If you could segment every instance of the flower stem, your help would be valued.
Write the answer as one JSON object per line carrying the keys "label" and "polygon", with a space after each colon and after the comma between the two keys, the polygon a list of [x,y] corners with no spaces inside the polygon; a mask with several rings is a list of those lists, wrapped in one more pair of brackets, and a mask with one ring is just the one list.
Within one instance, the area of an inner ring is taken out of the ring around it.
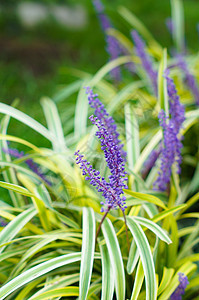
{"label": "flower stem", "polygon": [[97,238],[101,229],[102,224],[105,219],[111,208],[112,207],[109,207],[103,216],[101,220],[98,228],[96,234],[95,245],[97,241]]}

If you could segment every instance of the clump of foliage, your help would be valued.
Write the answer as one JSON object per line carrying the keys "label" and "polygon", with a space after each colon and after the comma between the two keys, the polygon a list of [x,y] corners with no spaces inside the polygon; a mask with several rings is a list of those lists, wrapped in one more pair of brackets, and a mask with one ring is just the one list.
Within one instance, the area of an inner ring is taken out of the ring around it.
{"label": "clump of foliage", "polygon": [[[198,256],[197,252],[199,215],[195,210],[199,198],[198,187],[199,168],[198,159],[197,131],[199,114],[197,103],[198,57],[185,53],[183,29],[183,18],[181,2],[172,0],[172,33],[175,44],[174,56],[169,55],[168,50],[162,48],[143,24],[130,12],[123,7],[119,9],[119,14],[131,25],[133,41],[109,25],[105,33],[113,38],[107,42],[115,40],[125,55],[112,59],[94,75],[71,70],[79,77],[77,81],[62,89],[53,99],[43,98],[41,102],[46,121],[47,127],[14,107],[0,103],[0,113],[4,115],[1,121],[0,136],[2,188],[9,192],[0,199],[0,278],[1,284],[0,299],[76,299],[140,299],[154,300],[178,299],[184,294],[183,299],[197,299],[199,278],[197,267]],[[22,131],[27,126],[51,142],[51,147],[45,148],[19,137],[8,134],[11,117],[21,122]],[[75,110],[59,114],[57,106],[64,105],[71,95],[78,92]],[[89,105],[95,110],[95,116],[90,117],[91,123],[88,123]],[[112,70],[120,71],[120,79]],[[74,151],[81,171],[75,163]],[[92,88],[99,94],[99,100],[93,92]],[[100,139],[101,148],[97,142],[95,135]],[[93,124],[99,128],[95,134]],[[193,169],[191,173],[185,171],[189,168]],[[131,245],[128,250],[128,239]],[[87,161],[81,153],[85,154]]]}

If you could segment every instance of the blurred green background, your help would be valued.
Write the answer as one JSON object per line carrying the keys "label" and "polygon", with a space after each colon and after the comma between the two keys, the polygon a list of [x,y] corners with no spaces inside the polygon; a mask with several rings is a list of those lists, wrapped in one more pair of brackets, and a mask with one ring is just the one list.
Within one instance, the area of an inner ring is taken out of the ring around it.
{"label": "blurred green background", "polygon": [[[51,97],[62,87],[75,79],[70,73],[69,67],[77,68],[84,71],[94,73],[103,65],[107,62],[108,58],[105,48],[105,43],[103,34],[91,0],[47,1],[27,1],[1,0],[0,6],[0,100],[5,103],[11,104],[15,98],[19,98],[20,102],[17,108],[30,115],[43,123],[43,117],[39,102],[41,96],[47,96]],[[170,16],[170,0],[145,0],[139,1],[123,0],[103,0],[106,11],[116,28],[120,30],[128,36],[131,28],[119,14],[118,12],[120,4],[124,6],[134,13],[148,28],[163,46],[172,47],[172,41],[169,33],[165,25],[165,19]],[[198,20],[199,0],[184,0],[186,41],[191,51],[197,51],[199,43],[198,35],[196,27]],[[40,16],[41,20],[37,19],[36,23],[32,22],[35,8],[36,19]],[[25,139],[29,134],[29,128],[24,134]],[[12,126],[12,135],[18,129]],[[74,99],[70,100],[74,103]]]}

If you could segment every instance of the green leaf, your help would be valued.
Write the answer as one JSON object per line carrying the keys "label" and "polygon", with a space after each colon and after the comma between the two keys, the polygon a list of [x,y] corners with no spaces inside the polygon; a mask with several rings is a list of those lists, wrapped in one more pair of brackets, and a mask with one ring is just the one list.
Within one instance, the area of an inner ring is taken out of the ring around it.
{"label": "green leaf", "polygon": [[168,209],[154,216],[151,220],[151,221],[155,222],[159,222],[161,220],[165,218],[171,214],[172,214],[178,211],[186,206],[186,204],[182,204],[182,205],[177,206],[170,209]]}
{"label": "green leaf", "polygon": [[131,56],[123,56],[109,62],[100,69],[99,70],[93,77],[89,84],[91,87],[95,85],[108,73],[113,69],[116,67],[121,66],[119,65],[125,64],[131,61]]}
{"label": "green leaf", "polygon": [[166,288],[158,299],[158,300],[162,300],[169,299],[169,298],[174,291],[177,287],[179,284],[179,278],[178,273],[182,273],[186,275],[187,276],[193,272],[197,269],[197,265],[194,264],[188,261],[178,269],[170,283]]}
{"label": "green leaf", "polygon": [[139,296],[140,292],[144,279],[144,273],[141,261],[141,259],[138,264],[137,271],[136,269],[136,274],[134,282],[133,290],[131,296],[131,300],[137,300],[138,296]]}
{"label": "green leaf", "polygon": [[140,224],[145,226],[153,232],[162,240],[168,244],[172,243],[172,242],[168,236],[167,235],[162,228],[155,223],[150,220],[147,219],[142,217],[134,216],[136,217],[129,217],[135,220]]}
{"label": "green leaf", "polygon": [[120,6],[118,11],[121,16],[132,26],[137,30],[138,30],[141,35],[150,43],[154,45],[157,50],[158,53],[160,53],[162,49],[160,45],[153,37],[150,32],[147,28],[134,14],[124,7],[122,6]]}
{"label": "green leaf", "polygon": [[[18,184],[17,178],[13,168],[9,168],[4,171],[2,175],[3,175],[4,181],[9,182],[11,182],[15,184]],[[1,140],[0,143],[0,154],[1,158],[0,160],[7,162],[11,162],[11,159],[9,154],[8,153],[4,153],[3,148],[6,149],[8,149],[8,145],[6,140]],[[10,196],[15,207],[19,207],[23,205],[24,204],[24,200],[22,196],[19,194],[12,191],[9,191]],[[10,116],[5,116],[2,120],[0,127],[0,132],[3,134],[1,135],[5,135],[7,134],[7,130],[10,120]]]}
{"label": "green leaf", "polygon": [[141,200],[145,200],[146,201],[157,205],[165,209],[166,209],[166,207],[162,201],[158,198],[152,195],[148,194],[141,193],[132,191],[127,189],[124,189],[123,192],[134,197]]}
{"label": "green leaf", "polygon": [[18,120],[24,124],[25,124],[45,137],[52,142],[56,141],[56,137],[50,132],[45,127],[35,120],[24,113],[10,106],[3,103],[0,103],[0,113],[6,114]]}
{"label": "green leaf", "polygon": [[165,267],[164,266],[163,272],[162,279],[159,286],[158,291],[158,295],[162,293],[166,288],[169,285],[174,273],[174,269],[171,268],[169,269]]}
{"label": "green leaf", "polygon": [[77,139],[81,138],[82,136],[86,134],[87,123],[88,115],[88,101],[86,92],[84,87],[88,85],[88,81],[86,80],[85,80],[82,85],[81,89],[79,91],[76,103],[74,126],[74,130],[75,136]]}
{"label": "green leaf", "polygon": [[127,224],[134,238],[138,248],[143,268],[145,277],[146,287],[146,300],[154,300],[156,299],[157,289],[156,284],[155,269],[153,259],[148,241],[140,225],[130,217],[127,216]]}
{"label": "green leaf", "polygon": [[[0,243],[3,244],[12,240],[25,225],[35,216],[37,212],[35,209],[36,208],[31,207],[31,208],[23,212],[16,217],[11,221],[8,224],[0,233]],[[5,249],[5,245],[4,247],[0,247],[0,254]]]}
{"label": "green leaf", "polygon": [[106,245],[108,249],[110,259],[113,271],[113,275],[116,291],[116,295],[118,300],[122,300],[125,299],[125,278],[123,262],[121,253],[117,237],[112,224],[110,220],[106,217],[102,225],[102,229],[105,240],[106,241]]}
{"label": "green leaf", "polygon": [[94,255],[95,243],[95,218],[93,209],[84,207],[83,210],[83,232],[82,245],[81,256],[80,277],[80,294],[79,299],[82,300],[86,299],[87,297],[88,292],[90,284],[91,276],[92,272]]}
{"label": "green leaf", "polygon": [[61,89],[60,90],[53,98],[54,101],[58,103],[59,102],[61,102],[65,100],[74,93],[78,91],[81,86],[82,82],[82,80],[78,80],[78,81],[73,82],[65,87]]}
{"label": "green leaf", "polygon": [[162,58],[159,66],[158,79],[158,97],[160,108],[164,110],[167,117],[169,116],[169,108],[168,99],[167,86],[167,82],[165,78],[164,77],[164,73],[167,67],[167,49],[164,49],[162,54]]}
{"label": "green leaf", "polygon": [[4,188],[18,193],[22,195],[30,197],[34,197],[34,194],[31,193],[26,189],[18,185],[4,182],[0,181],[0,186]]}
{"label": "green leaf", "polygon": [[131,245],[128,258],[127,265],[127,270],[128,274],[131,274],[134,270],[138,261],[139,257],[139,253],[138,249],[134,240],[133,240],[131,244]]}
{"label": "green leaf", "polygon": [[107,107],[107,111],[111,114],[112,114],[121,106],[127,101],[132,99],[139,88],[143,87],[143,82],[141,81],[134,81],[134,82],[127,85],[116,94],[115,97],[113,97],[111,101],[108,105]]}
{"label": "green leaf", "polygon": [[43,300],[47,299],[48,300],[52,298],[59,297],[70,297],[79,296],[79,287],[71,286],[67,287],[65,287],[53,289],[49,291],[42,293],[42,294],[35,297],[31,297],[31,300]]}
{"label": "green leaf", "polygon": [[139,134],[139,127],[137,119],[135,114],[133,110],[133,106],[128,103],[125,106],[125,122],[126,136],[127,152],[128,166],[132,171],[138,158],[140,154]]}
{"label": "green leaf", "polygon": [[171,11],[173,27],[172,33],[173,37],[173,40],[175,44],[176,48],[179,53],[183,53],[185,49],[184,29],[184,17],[183,4],[182,0],[171,0]]}
{"label": "green leaf", "polygon": [[4,299],[13,292],[25,284],[33,280],[34,280],[40,276],[46,274],[51,271],[57,268],[61,267],[65,265],[79,261],[81,258],[81,253],[69,253],[71,254],[62,255],[62,256],[51,259],[46,262],[40,264],[24,272],[10,281],[8,282],[0,288],[0,299]]}
{"label": "green leaf", "polygon": [[140,171],[141,168],[145,161],[148,157],[152,151],[158,144],[160,141],[162,137],[162,132],[160,129],[152,138],[148,144],[145,147],[141,153],[141,154],[138,159],[136,163],[135,167],[133,171],[136,173]]}
{"label": "green leaf", "polygon": [[100,249],[102,260],[102,291],[101,300],[111,300],[113,299],[114,285],[114,281],[112,280],[112,276],[113,272],[109,255],[106,245],[100,245]]}
{"label": "green leaf", "polygon": [[55,151],[61,152],[65,152],[67,149],[65,141],[64,136],[63,130],[61,122],[57,108],[54,102],[50,99],[46,97],[45,97],[41,99],[41,103],[43,108],[47,123],[48,127],[50,131],[55,137],[56,135],[56,140],[57,141],[53,142],[53,147]]}

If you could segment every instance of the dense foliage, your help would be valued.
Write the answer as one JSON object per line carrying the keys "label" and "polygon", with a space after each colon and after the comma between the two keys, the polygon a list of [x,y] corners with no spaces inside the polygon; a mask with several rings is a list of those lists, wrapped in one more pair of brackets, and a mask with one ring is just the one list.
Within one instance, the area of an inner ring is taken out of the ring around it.
{"label": "dense foliage", "polygon": [[[198,100],[198,55],[189,54],[185,44],[181,1],[172,0],[172,35],[175,49],[163,49],[144,25],[129,11],[122,6],[119,11],[121,17],[134,29],[127,37],[112,26],[111,21],[104,29],[110,60],[94,75],[76,70],[70,70],[78,79],[57,93],[53,100],[45,97],[40,101],[47,125],[46,127],[28,115],[17,109],[17,101],[10,105],[0,103],[1,122],[0,133],[1,176],[0,222],[0,299],[77,299],[140,299],[179,299],[184,292],[184,299],[198,299],[199,276],[197,263],[199,259],[198,250],[198,220],[197,203],[199,199],[198,124],[199,117]],[[49,147],[44,147],[22,137],[27,126],[48,141]],[[21,136],[14,136],[10,125],[12,117],[20,122]],[[99,0],[95,5],[100,20],[107,18],[104,7],[99,7]],[[70,105],[70,96],[77,94],[76,105]],[[116,56],[111,54],[116,46],[119,50]],[[58,112],[57,107],[62,107],[62,111]],[[96,135],[101,142],[100,148]]]}

